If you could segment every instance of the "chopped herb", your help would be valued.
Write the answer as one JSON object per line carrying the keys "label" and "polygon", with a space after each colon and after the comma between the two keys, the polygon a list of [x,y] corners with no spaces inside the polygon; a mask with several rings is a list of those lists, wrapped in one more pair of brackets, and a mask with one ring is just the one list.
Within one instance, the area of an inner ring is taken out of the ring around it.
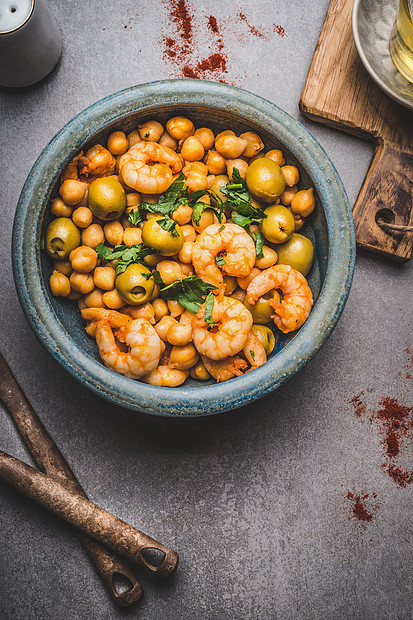
{"label": "chopped herb", "polygon": [[157,222],[162,228],[168,232],[171,232],[172,236],[178,237],[179,233],[176,229],[177,222],[169,217],[168,216],[164,217],[166,218],[158,219]]}
{"label": "chopped herb", "polygon": [[220,267],[226,264],[226,263],[225,259],[221,256],[215,256],[215,264],[219,267]]}
{"label": "chopped herb", "polygon": [[200,202],[196,202],[193,206],[192,219],[196,225],[198,225],[200,221],[201,216],[203,212],[206,208],[210,208],[210,205]]}
{"label": "chopped herb", "polygon": [[222,232],[225,228],[225,225],[222,225],[218,230],[218,232]]}
{"label": "chopped herb", "polygon": [[128,219],[129,220],[127,221],[136,226],[140,224],[143,220],[145,213],[143,210],[140,210],[140,205],[136,207],[129,213]]}
{"label": "chopped herb", "polygon": [[260,259],[264,258],[263,250],[264,240],[263,235],[259,232],[255,232],[257,233],[254,233],[255,238],[255,242],[256,254],[257,258]]}
{"label": "chopped herb", "polygon": [[[160,213],[166,218],[170,219],[170,215],[185,201],[187,201],[187,188],[185,185],[185,179],[183,173],[181,173],[170,186],[166,192],[166,193],[159,197],[158,203],[152,204],[145,202],[142,203],[138,206],[129,214],[128,221],[135,225],[141,224],[147,212],[154,213]],[[172,232],[176,237],[177,234]]]}
{"label": "chopped herb", "polygon": [[117,260],[118,262],[116,266],[116,274],[118,275],[124,272],[129,265],[133,263],[139,263],[144,264],[142,259],[146,256],[157,253],[151,249],[146,247],[142,244],[133,245],[129,247],[123,244],[115,246],[113,250],[101,243],[96,248],[98,258],[102,259],[103,263],[106,263],[112,260]]}
{"label": "chopped herb", "polygon": [[149,273],[142,273],[143,277],[148,280],[148,279],[153,278],[156,284],[157,284],[164,287],[166,286],[162,279],[159,271],[155,270]]}
{"label": "chopped herb", "polygon": [[212,315],[214,304],[214,296],[212,292],[210,292],[206,298],[205,303],[205,308],[204,319],[207,324],[212,328],[215,324],[213,320]]}
{"label": "chopped herb", "polygon": [[204,297],[217,287],[204,281],[197,276],[190,276],[184,279],[180,279],[169,285],[165,285],[159,273],[156,270],[144,277],[148,278],[153,276],[156,283],[160,285],[160,297],[166,300],[176,300],[189,311],[196,314],[204,302]]}
{"label": "chopped herb", "polygon": [[250,352],[252,360],[255,362],[255,355],[254,351],[250,349]]}
{"label": "chopped herb", "polygon": [[237,168],[234,168],[232,174],[233,180],[220,190],[227,198],[225,205],[229,207],[234,211],[246,217],[251,218],[252,221],[259,222],[267,217],[265,213],[260,209],[254,208],[251,203],[246,182],[241,176]]}

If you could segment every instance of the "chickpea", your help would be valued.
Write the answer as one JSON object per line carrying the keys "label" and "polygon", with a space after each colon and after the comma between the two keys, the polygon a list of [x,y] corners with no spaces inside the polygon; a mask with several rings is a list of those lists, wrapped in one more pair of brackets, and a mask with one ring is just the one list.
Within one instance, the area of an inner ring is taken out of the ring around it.
{"label": "chickpea", "polygon": [[174,346],[182,346],[186,345],[191,342],[192,338],[192,327],[190,323],[185,324],[177,323],[170,326],[167,332],[167,338],[168,342]]}
{"label": "chickpea", "polygon": [[73,207],[66,205],[60,197],[54,199],[51,206],[51,213],[58,217],[69,217],[71,216],[73,211]]}
{"label": "chickpea", "polygon": [[225,135],[215,139],[215,148],[223,157],[233,159],[238,158],[243,152],[247,145],[247,141],[239,137],[231,135]]}
{"label": "chickpea", "polygon": [[123,243],[129,247],[142,243],[142,229],[135,227],[127,227],[124,232],[123,237]]}
{"label": "chickpea", "polygon": [[158,141],[159,145],[164,146],[173,150],[176,151],[178,147],[178,141],[174,138],[165,130],[162,135]]}
{"label": "chickpea", "polygon": [[70,253],[69,257],[73,270],[77,272],[85,274],[89,273],[95,269],[97,262],[97,254],[94,249],[88,246],[83,245],[76,248]]}
{"label": "chickpea", "polygon": [[79,292],[72,289],[70,293],[66,298],[66,299],[71,300],[79,300],[82,296],[83,295]]}
{"label": "chickpea", "polygon": [[73,211],[72,218],[73,222],[80,228],[86,228],[92,224],[93,218],[93,214],[91,210],[87,207],[79,207]]}
{"label": "chickpea", "polygon": [[253,279],[254,277],[260,273],[260,269],[253,267],[249,275],[244,277],[238,277],[237,280],[238,286],[245,290],[246,290],[249,284]]}
{"label": "chickpea", "polygon": [[175,368],[181,370],[187,370],[196,364],[199,359],[199,355],[194,345],[191,342],[187,344],[182,346],[173,346],[171,351],[168,365],[172,368]]}
{"label": "chickpea", "polygon": [[298,169],[294,166],[288,165],[280,167],[282,172],[287,186],[291,187],[297,184],[299,180],[299,173]]}
{"label": "chickpea", "polygon": [[170,260],[163,260],[157,264],[157,268],[158,272],[159,272],[164,283],[167,285],[171,284],[176,281],[183,276],[182,271],[180,266],[177,262]]}
{"label": "chickpea", "polygon": [[186,138],[182,145],[181,152],[182,157],[187,161],[191,162],[196,161],[201,161],[205,153],[204,147],[198,139],[194,136],[189,136],[191,137]]}
{"label": "chickpea", "polygon": [[54,270],[50,278],[50,287],[52,295],[56,296],[66,297],[70,294],[71,290],[71,285],[68,277],[62,273],[56,270]]}
{"label": "chickpea", "polygon": [[66,179],[62,184],[59,190],[62,199],[65,204],[71,206],[78,205],[83,198],[87,187],[87,184],[75,179]]}
{"label": "chickpea", "polygon": [[284,166],[285,162],[285,160],[282,151],[278,149],[274,149],[269,151],[265,154],[265,157],[267,157],[271,159],[280,166]]}
{"label": "chickpea", "polygon": [[72,272],[73,270],[71,265],[70,260],[66,259],[62,260],[55,260],[53,264],[53,269],[63,274],[68,277]]}
{"label": "chickpea", "polygon": [[199,222],[197,225],[193,220],[193,225],[196,231],[200,233],[215,222],[214,216],[214,212],[213,211],[209,209],[205,209],[202,213],[199,220]]}
{"label": "chickpea", "polygon": [[188,277],[192,275],[193,275],[194,271],[192,264],[188,264],[181,262],[180,263],[181,269],[184,277]]}
{"label": "chickpea", "polygon": [[245,179],[248,170],[249,164],[244,161],[240,159],[226,159],[226,165],[227,173],[230,180],[232,180],[232,173],[234,168],[238,169],[239,172],[242,178]]}
{"label": "chickpea", "polygon": [[95,288],[89,293],[84,296],[84,302],[86,307],[104,307],[103,294],[101,290],[97,288]]}
{"label": "chickpea", "polygon": [[191,192],[207,189],[208,183],[206,175],[196,171],[191,171],[185,181],[185,184]]}
{"label": "chickpea", "polygon": [[122,224],[118,220],[114,220],[105,224],[103,229],[104,231],[105,237],[107,241],[110,245],[120,245],[123,239],[124,231]]}
{"label": "chickpea", "polygon": [[127,135],[128,144],[129,148],[130,148],[143,141],[140,136],[140,135],[138,130],[134,130]]}
{"label": "chickpea", "polygon": [[158,122],[154,120],[150,120],[138,126],[139,134],[142,140],[150,142],[157,142],[161,137],[164,131],[163,126]]}
{"label": "chickpea", "polygon": [[191,225],[187,224],[181,227],[181,229],[184,239],[184,243],[187,241],[195,242],[197,235],[195,228]]}
{"label": "chickpea", "polygon": [[291,202],[291,209],[293,213],[302,217],[306,217],[310,215],[313,211],[315,207],[315,199],[314,195],[313,188],[309,188],[311,189],[298,191],[294,196]]}
{"label": "chickpea", "polygon": [[180,226],[187,224],[191,221],[192,217],[192,208],[187,204],[183,203],[173,212],[171,216],[173,220],[177,221]]}
{"label": "chickpea", "polygon": [[261,139],[256,133],[252,132],[246,132],[242,134],[239,137],[247,141],[247,145],[242,153],[242,155],[248,158],[253,157],[262,151],[264,147],[264,144]]}
{"label": "chickpea", "polygon": [[154,254],[144,257],[144,263],[150,267],[155,267],[159,262],[163,260],[163,256],[157,255],[158,254]]}
{"label": "chickpea", "polygon": [[190,371],[190,376],[195,379],[199,380],[204,381],[208,380],[211,376],[207,370],[202,362],[198,362]]}
{"label": "chickpea", "polygon": [[166,301],[163,299],[159,298],[154,300],[152,304],[154,311],[154,317],[156,322],[158,322],[165,316],[169,314],[169,310]]}
{"label": "chickpea", "polygon": [[215,175],[207,175],[208,189],[211,189],[215,181],[216,177]]}
{"label": "chickpea", "polygon": [[161,194],[147,194],[141,193],[141,199],[142,201],[150,204],[154,204],[158,203]]}
{"label": "chickpea", "polygon": [[71,286],[73,290],[84,295],[92,291],[94,287],[94,281],[92,275],[89,273],[82,273],[75,271],[73,271],[69,278]]}
{"label": "chickpea", "polygon": [[132,192],[127,194],[126,195],[126,207],[125,211],[129,216],[129,214],[132,209],[132,207],[135,207],[140,205],[142,200],[140,194],[136,192]]}
{"label": "chickpea", "polygon": [[109,266],[100,266],[95,268],[93,275],[94,282],[95,286],[106,291],[114,290],[116,275],[116,270]]}
{"label": "chickpea", "polygon": [[195,128],[191,120],[185,117],[178,116],[172,118],[167,121],[166,125],[166,129],[171,136],[177,140],[184,139],[194,134]]}
{"label": "chickpea", "polygon": [[205,163],[207,167],[210,174],[216,175],[220,175],[226,173],[226,164],[225,159],[218,151],[214,150],[209,150],[207,156]]}
{"label": "chickpea", "polygon": [[167,303],[168,307],[171,317],[176,318],[174,317],[179,316],[184,312],[185,308],[178,302],[174,300],[169,301],[168,299]]}
{"label": "chickpea", "polygon": [[158,298],[160,293],[160,289],[159,285],[155,283],[153,291],[149,299],[149,300],[151,303]]}
{"label": "chickpea", "polygon": [[108,139],[107,144],[108,149],[112,155],[118,156],[124,154],[128,150],[129,146],[129,142],[124,132],[120,131],[116,131],[111,133]]}
{"label": "chickpea", "polygon": [[155,329],[160,339],[166,342],[167,340],[167,335],[169,328],[173,325],[178,325],[178,323],[175,319],[168,315],[164,315],[155,326]]}
{"label": "chickpea", "polygon": [[246,295],[246,290],[240,289],[242,288],[237,288],[230,296],[233,298],[238,300],[244,303],[244,302]]}
{"label": "chickpea", "polygon": [[94,249],[101,243],[104,243],[105,238],[104,233],[102,227],[98,224],[92,224],[84,229],[81,234],[81,240],[83,245],[86,245]]}
{"label": "chickpea", "polygon": [[122,299],[116,289],[112,289],[114,290],[106,291],[103,295],[103,299],[104,303],[108,308],[116,310],[120,309],[126,305],[125,301]]}
{"label": "chickpea", "polygon": [[213,133],[211,129],[207,128],[200,128],[195,131],[194,135],[199,141],[202,145],[205,151],[209,150],[213,147],[215,138]]}
{"label": "chickpea", "polygon": [[130,316],[134,319],[142,318],[148,320],[151,324],[155,324],[155,314],[153,306],[149,301],[143,304],[138,306],[128,306],[127,310]]}
{"label": "chickpea", "polygon": [[304,218],[297,214],[294,214],[292,211],[291,206],[287,207],[287,208],[292,214],[294,218],[295,224],[295,231],[297,231],[301,229],[304,225],[305,221]]}
{"label": "chickpea", "polygon": [[264,256],[260,259],[257,258],[255,262],[255,267],[261,269],[265,269],[271,266],[275,265],[278,259],[278,256],[276,251],[269,247],[264,245],[262,249]]}
{"label": "chickpea", "polygon": [[178,257],[179,255],[179,259],[182,263],[189,264],[192,262],[192,252],[194,244],[194,242],[190,241],[184,241],[182,247],[179,252]]}
{"label": "chickpea", "polygon": [[224,130],[216,135],[215,140],[219,139],[224,136],[234,136],[236,135],[234,131],[232,130]]}
{"label": "chickpea", "polygon": [[[77,303],[79,310],[82,310],[86,308],[87,307],[85,301],[84,302],[84,297],[80,297],[78,300],[78,303]],[[95,338],[95,335],[94,336]]]}
{"label": "chickpea", "polygon": [[80,207],[87,207],[88,205],[89,188],[87,187],[84,194],[83,198],[77,206]]}
{"label": "chickpea", "polygon": [[292,200],[295,194],[297,193],[298,189],[296,185],[295,185],[291,187],[287,187],[284,191],[280,196],[280,201],[282,205],[286,206],[290,206]]}
{"label": "chickpea", "polygon": [[200,161],[194,161],[186,164],[182,170],[183,174],[187,176],[194,170],[201,173],[205,175],[205,176],[208,175],[208,169],[205,163],[204,163]]}

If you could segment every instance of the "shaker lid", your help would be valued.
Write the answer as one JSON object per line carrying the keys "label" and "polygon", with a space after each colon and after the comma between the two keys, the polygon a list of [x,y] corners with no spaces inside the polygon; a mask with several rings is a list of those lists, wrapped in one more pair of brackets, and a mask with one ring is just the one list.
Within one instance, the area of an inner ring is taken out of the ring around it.
{"label": "shaker lid", "polygon": [[0,35],[17,29],[22,26],[29,17],[32,11],[34,3],[34,0],[0,0]]}

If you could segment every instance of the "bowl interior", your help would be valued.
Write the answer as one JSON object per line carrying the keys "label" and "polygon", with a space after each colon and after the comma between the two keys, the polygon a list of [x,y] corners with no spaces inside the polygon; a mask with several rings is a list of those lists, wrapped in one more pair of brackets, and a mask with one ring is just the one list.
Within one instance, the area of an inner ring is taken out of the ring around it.
{"label": "bowl interior", "polygon": [[[237,135],[247,131],[253,131],[259,134],[265,145],[265,150],[278,148],[282,150],[287,163],[298,167],[300,173],[299,190],[316,185],[304,167],[284,144],[260,124],[231,111],[221,110],[211,106],[201,105],[182,104],[180,105],[167,105],[151,107],[120,118],[104,127],[87,141],[82,148],[84,151],[98,142],[104,146],[111,131],[121,130],[127,133],[137,128],[138,124],[150,119],[156,119],[164,125],[169,118],[176,115],[188,116],[197,127],[209,126],[215,133],[231,128]],[[41,252],[40,258],[43,283],[48,299],[64,331],[93,359],[100,361],[95,341],[85,333],[85,323],[81,318],[76,302],[53,297],[50,292],[48,285],[53,262],[45,252]],[[316,301],[323,284],[328,265],[328,233],[326,220],[323,208],[315,186],[317,208],[306,220],[305,226],[299,232],[311,240],[315,249],[315,257],[313,266],[307,278]],[[46,197],[41,225],[43,233],[53,217],[50,211],[51,202],[58,194],[59,178]],[[274,330],[276,337],[276,346],[271,356],[274,357],[294,336],[282,334],[279,330]],[[202,383],[188,377],[184,387],[173,388],[174,390],[195,389]],[[139,382],[133,382],[139,390]],[[209,383],[215,383],[212,379]]]}

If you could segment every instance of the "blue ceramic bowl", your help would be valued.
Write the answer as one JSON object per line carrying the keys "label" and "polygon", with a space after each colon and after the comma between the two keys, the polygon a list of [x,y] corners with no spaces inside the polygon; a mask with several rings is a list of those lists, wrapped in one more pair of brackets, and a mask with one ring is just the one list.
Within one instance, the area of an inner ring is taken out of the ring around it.
{"label": "blue ceramic bowl", "polygon": [[[272,103],[243,90],[223,84],[198,80],[169,80],[136,86],[114,94],[94,104],[76,116],[52,139],[36,161],[26,181],[19,200],[13,229],[13,267],[16,286],[23,309],[34,332],[50,353],[68,372],[96,393],[123,407],[152,414],[168,416],[198,416],[217,413],[243,406],[276,389],[302,368],[322,346],[338,321],[348,296],[354,270],[355,240],[352,213],[343,185],[332,163],[320,145],[299,123]],[[318,205],[302,231],[313,241],[316,252],[315,261],[308,278],[316,301],[309,318],[296,335],[278,336],[276,349],[267,363],[258,369],[222,384],[203,383],[188,379],[184,386],[172,389],[152,386],[126,378],[107,369],[100,361],[95,342],[87,336],[76,304],[51,295],[48,284],[52,268],[51,260],[40,249],[41,234],[50,220],[50,202],[57,194],[59,175],[74,153],[106,138],[115,128],[129,132],[140,123],[152,117],[162,121],[179,114],[188,115],[197,126],[208,126],[216,131],[231,128],[237,133],[250,130],[258,132],[267,148],[282,148],[288,163],[299,166],[302,187],[314,186]]]}

